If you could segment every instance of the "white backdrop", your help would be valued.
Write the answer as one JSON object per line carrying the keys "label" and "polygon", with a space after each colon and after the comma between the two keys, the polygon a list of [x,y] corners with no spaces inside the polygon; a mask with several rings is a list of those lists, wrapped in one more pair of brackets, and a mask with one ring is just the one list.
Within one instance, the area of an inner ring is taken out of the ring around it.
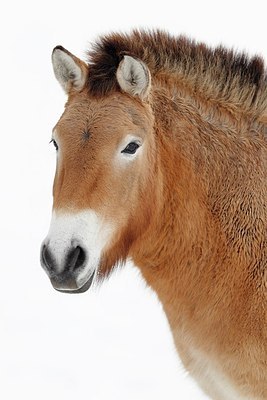
{"label": "white backdrop", "polygon": [[65,97],[53,76],[50,60],[52,48],[59,43],[83,59],[86,48],[100,34],[118,30],[123,31],[136,27],[163,28],[175,34],[183,33],[213,45],[221,43],[253,53],[257,52],[266,57],[266,40],[267,34],[265,1],[172,1],[157,2],[109,0],[105,2],[49,0],[42,2],[31,0],[17,0],[1,6],[0,26],[1,32],[1,155],[0,159],[1,197],[1,232],[0,345],[0,398],[6,400],[56,399],[121,400],[202,399],[206,398],[184,372],[176,355],[166,320],[156,296],[146,287],[135,269],[129,266],[116,274],[99,289],[90,291],[82,295],[63,295],[53,290],[45,274],[39,266],[39,246],[48,230],[52,200],[51,191],[55,162],[55,152],[49,142],[52,128],[63,110]]}

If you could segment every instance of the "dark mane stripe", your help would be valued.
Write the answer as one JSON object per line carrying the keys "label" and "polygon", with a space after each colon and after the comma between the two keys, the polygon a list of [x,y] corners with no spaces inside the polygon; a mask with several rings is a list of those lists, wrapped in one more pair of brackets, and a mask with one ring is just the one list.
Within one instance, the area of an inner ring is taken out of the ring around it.
{"label": "dark mane stripe", "polygon": [[120,61],[125,54],[131,55],[140,59],[148,65],[152,76],[156,79],[159,72],[173,75],[188,82],[194,89],[203,92],[208,96],[219,100],[234,103],[255,111],[264,112],[267,106],[267,76],[263,59],[257,56],[249,58],[245,53],[237,53],[232,50],[228,50],[221,46],[213,49],[202,43],[197,43],[182,36],[174,37],[167,33],[160,31],[147,32],[135,30],[130,35],[120,34],[113,34],[103,37],[93,45],[93,49],[88,53],[89,57],[90,73],[88,79],[88,87],[91,94],[101,96],[118,89],[116,78],[116,71]]}

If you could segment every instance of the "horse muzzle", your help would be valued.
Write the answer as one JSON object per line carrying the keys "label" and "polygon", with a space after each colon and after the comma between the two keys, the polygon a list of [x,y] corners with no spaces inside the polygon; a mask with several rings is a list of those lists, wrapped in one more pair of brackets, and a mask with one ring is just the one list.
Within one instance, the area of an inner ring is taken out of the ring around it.
{"label": "horse muzzle", "polygon": [[53,212],[49,232],[41,247],[41,265],[49,277],[54,288],[62,292],[75,293],[81,293],[87,290],[91,285],[101,262],[102,255],[106,250],[111,242],[114,234],[114,225],[106,221],[98,214],[92,210],[88,209],[80,212],[72,213],[57,210]]}
{"label": "horse muzzle", "polygon": [[89,289],[93,281],[95,271],[91,272],[86,272],[86,267],[88,263],[88,256],[86,250],[80,245],[69,247],[64,253],[64,257],[58,258],[49,243],[43,243],[41,250],[41,265],[48,275],[53,286],[58,291],[66,293],[82,293]]}

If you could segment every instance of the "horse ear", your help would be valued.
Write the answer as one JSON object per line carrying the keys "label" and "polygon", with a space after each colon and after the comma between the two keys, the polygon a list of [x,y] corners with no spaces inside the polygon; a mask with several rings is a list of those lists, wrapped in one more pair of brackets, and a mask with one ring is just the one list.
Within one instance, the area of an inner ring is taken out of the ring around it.
{"label": "horse ear", "polygon": [[119,65],[116,74],[117,80],[122,90],[134,96],[139,96],[143,101],[147,98],[150,90],[151,84],[151,77],[150,72],[148,68],[142,61],[137,59],[130,56],[125,55]]}
{"label": "horse ear", "polygon": [[54,73],[56,77],[63,89],[67,94],[73,89],[77,91],[81,91],[85,84],[86,79],[88,72],[88,66],[81,60],[72,54],[60,45],[54,48],[52,55],[52,62]]}

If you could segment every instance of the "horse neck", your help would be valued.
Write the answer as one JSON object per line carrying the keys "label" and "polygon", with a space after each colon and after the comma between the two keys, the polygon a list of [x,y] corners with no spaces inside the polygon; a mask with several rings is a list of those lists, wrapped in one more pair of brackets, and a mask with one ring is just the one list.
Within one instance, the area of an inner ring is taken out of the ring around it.
{"label": "horse neck", "polygon": [[[153,108],[155,116],[155,132],[158,150],[158,173],[154,178],[162,189],[153,200],[153,213],[149,227],[136,242],[133,251],[132,258],[139,267],[148,284],[154,288],[162,302],[172,325],[177,323],[178,316],[197,306],[200,292],[203,299],[202,308],[206,302],[216,301],[218,295],[216,291],[222,284],[231,292],[231,286],[247,279],[241,265],[246,267],[250,262],[252,253],[246,250],[247,242],[240,243],[239,254],[229,247],[229,242],[235,245],[239,236],[238,229],[232,229],[232,221],[237,219],[231,205],[243,196],[243,188],[247,190],[247,174],[252,178],[254,152],[249,149],[256,137],[242,136],[248,129],[249,123],[240,120],[228,110],[219,111],[204,104],[202,109],[196,105],[200,99],[194,99],[195,104],[190,104],[191,94],[185,93],[184,99],[179,95],[174,99],[173,93],[161,90],[160,94],[155,92]],[[180,301],[175,301],[176,307],[174,312],[174,300],[178,296]],[[242,214],[238,223],[242,227]],[[259,227],[255,227],[258,232],[263,231]],[[243,263],[239,262],[243,256]],[[235,275],[231,272],[235,269]]]}

